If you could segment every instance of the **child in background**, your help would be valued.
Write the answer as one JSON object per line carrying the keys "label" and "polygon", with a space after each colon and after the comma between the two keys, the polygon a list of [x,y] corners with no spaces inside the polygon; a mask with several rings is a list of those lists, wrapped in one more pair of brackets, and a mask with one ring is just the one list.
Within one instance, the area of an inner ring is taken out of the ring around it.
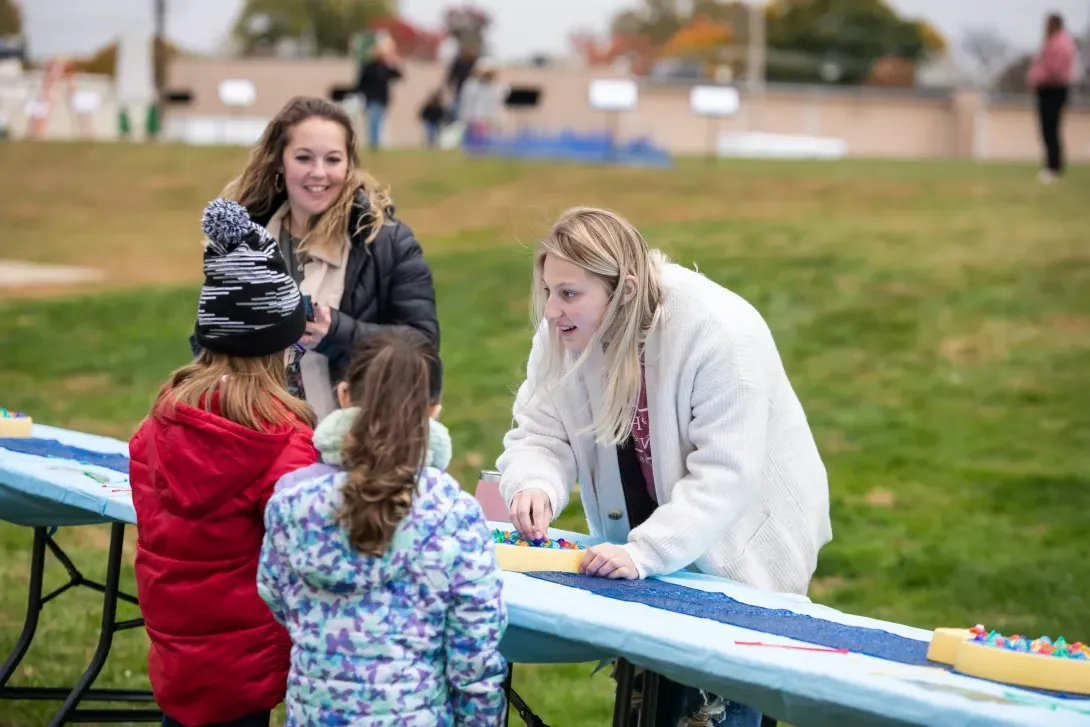
{"label": "child in background", "polygon": [[314,462],[318,456],[311,442],[314,413],[306,403],[288,395],[285,378],[285,352],[304,335],[305,315],[301,296],[273,239],[251,221],[244,208],[226,200],[215,200],[207,207],[202,224],[208,239],[204,254],[205,281],[201,291],[195,336],[202,350],[193,362],[174,372],[160,390],[151,412],[130,442],[132,495],[138,520],[135,571],[139,600],[150,642],[148,671],[155,700],[164,712],[164,726],[197,725],[266,726],[285,693],[291,645],[288,633],[272,616],[256,590],[256,574],[264,531],[263,512],[278,477]]}
{"label": "child in background", "polygon": [[424,125],[427,145],[430,148],[436,148],[440,131],[448,115],[443,103],[443,90],[436,90],[421,108],[420,113],[420,118]]}
{"label": "child in background", "polygon": [[287,626],[294,643],[286,704],[286,725],[406,725],[504,725],[507,702],[502,687],[508,668],[497,647],[508,623],[491,535],[478,503],[449,475],[424,465],[434,398],[428,384],[438,356],[422,334],[410,329],[396,329],[369,335],[351,361],[337,393],[342,409],[324,419],[316,435],[325,463],[285,477],[266,509],[266,532],[258,575],[258,590],[277,619]]}

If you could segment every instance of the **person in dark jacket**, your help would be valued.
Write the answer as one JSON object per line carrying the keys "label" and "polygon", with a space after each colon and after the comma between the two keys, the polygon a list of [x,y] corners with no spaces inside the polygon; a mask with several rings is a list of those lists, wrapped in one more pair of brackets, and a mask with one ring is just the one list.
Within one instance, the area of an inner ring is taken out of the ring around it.
{"label": "person in dark jacket", "polygon": [[380,147],[382,127],[390,101],[390,87],[392,83],[402,78],[400,63],[391,39],[383,37],[376,45],[368,61],[362,65],[357,83],[359,95],[365,99],[368,127],[368,143],[371,150],[376,150]]}
{"label": "person in dark jacket", "polygon": [[[411,228],[395,216],[395,208],[387,190],[360,167],[352,121],[338,105],[320,98],[300,97],[291,100],[267,126],[242,174],[228,185],[222,196],[238,201],[279,244],[283,256],[302,291],[312,301],[313,315],[299,344],[300,395],[316,410],[319,420],[337,408],[334,389],[343,376],[353,348],[371,334],[391,326],[406,325],[422,331],[438,351],[440,338],[432,273]],[[440,364],[432,376],[433,398],[441,394],[442,372]]]}
{"label": "person in dark jacket", "polygon": [[425,104],[421,107],[419,116],[424,125],[427,147],[432,148],[437,147],[440,130],[448,118],[448,112],[443,103],[443,90],[439,89],[429,96]]}

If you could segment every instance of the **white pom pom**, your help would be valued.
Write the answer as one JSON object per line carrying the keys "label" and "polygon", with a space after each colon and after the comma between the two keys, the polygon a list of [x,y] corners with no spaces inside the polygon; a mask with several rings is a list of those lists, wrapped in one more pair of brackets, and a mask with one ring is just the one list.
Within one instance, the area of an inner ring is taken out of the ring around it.
{"label": "white pom pom", "polygon": [[255,228],[245,208],[236,202],[223,198],[217,198],[207,206],[202,217],[202,229],[210,242],[210,246],[220,255],[227,254],[242,244]]}

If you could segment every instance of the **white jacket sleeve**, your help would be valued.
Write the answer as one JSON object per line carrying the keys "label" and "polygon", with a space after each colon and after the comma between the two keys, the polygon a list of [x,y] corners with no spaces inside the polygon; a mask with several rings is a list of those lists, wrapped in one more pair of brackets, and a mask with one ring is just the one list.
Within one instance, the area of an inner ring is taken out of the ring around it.
{"label": "white jacket sleeve", "polygon": [[689,438],[694,448],[685,461],[686,475],[674,486],[668,502],[661,504],[643,524],[631,531],[626,546],[641,578],[666,574],[685,568],[722,540],[758,498],[766,451],[771,406],[770,379],[766,362],[773,360],[763,350],[773,342],[758,335],[741,341],[724,341],[720,332],[704,330],[696,339],[705,343],[691,353],[690,365],[695,365]]}
{"label": "white jacket sleeve", "polygon": [[543,324],[534,336],[525,379],[519,388],[513,407],[513,427],[503,438],[504,451],[497,461],[497,469],[501,473],[500,492],[509,507],[515,494],[525,489],[538,488],[548,493],[555,517],[568,505],[570,490],[576,478],[576,464],[569,437],[548,387],[537,380],[537,372],[541,368],[546,346],[547,324]]}

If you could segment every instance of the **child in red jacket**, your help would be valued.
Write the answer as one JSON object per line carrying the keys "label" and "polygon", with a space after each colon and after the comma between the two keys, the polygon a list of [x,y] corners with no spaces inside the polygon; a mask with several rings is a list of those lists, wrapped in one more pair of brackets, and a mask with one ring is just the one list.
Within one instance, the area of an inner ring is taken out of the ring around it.
{"label": "child in red jacket", "polygon": [[135,569],[140,604],[151,644],[148,667],[153,693],[165,716],[163,725],[193,727],[211,724],[246,726],[269,725],[270,711],[284,699],[292,641],[257,593],[256,576],[264,532],[263,513],[278,477],[318,460],[312,441],[314,411],[286,391],[285,355],[305,333],[305,305],[275,242],[236,204],[219,198],[207,207],[202,223],[208,240],[204,254],[205,281],[201,292],[195,333],[202,350],[196,360],[173,373],[161,389],[150,414],[130,441],[130,477],[138,523]]}

